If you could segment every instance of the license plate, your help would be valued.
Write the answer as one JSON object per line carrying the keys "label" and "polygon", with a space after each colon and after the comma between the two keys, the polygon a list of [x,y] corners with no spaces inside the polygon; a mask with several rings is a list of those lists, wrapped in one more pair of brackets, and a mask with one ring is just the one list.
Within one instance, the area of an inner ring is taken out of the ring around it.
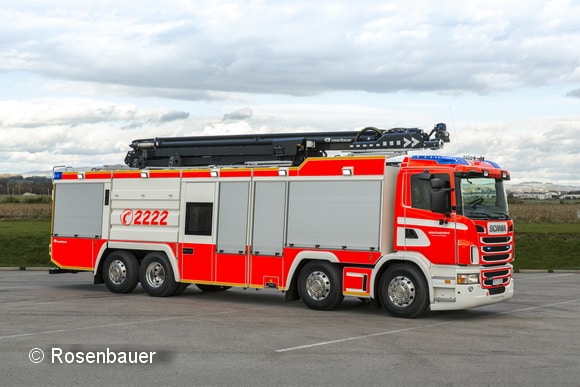
{"label": "license plate", "polygon": [[499,279],[493,279],[492,284],[494,286],[502,285],[503,283],[503,279],[501,278],[497,278]]}

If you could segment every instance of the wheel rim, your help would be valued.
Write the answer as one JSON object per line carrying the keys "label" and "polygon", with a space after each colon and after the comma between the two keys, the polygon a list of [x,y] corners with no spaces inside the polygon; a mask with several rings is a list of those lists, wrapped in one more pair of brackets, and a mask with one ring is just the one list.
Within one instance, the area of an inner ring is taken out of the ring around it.
{"label": "wheel rim", "polygon": [[318,301],[323,300],[327,297],[331,289],[331,285],[329,277],[323,272],[319,271],[316,271],[309,274],[306,280],[306,290],[308,295],[313,299]]}
{"label": "wheel rim", "polygon": [[120,285],[126,280],[127,276],[127,269],[125,264],[120,260],[114,260],[109,266],[108,274],[110,279],[112,283],[116,285]]}
{"label": "wheel rim", "polygon": [[160,263],[154,262],[149,265],[146,270],[146,279],[149,286],[156,288],[162,286],[165,280],[166,273],[164,268]]}
{"label": "wheel rim", "polygon": [[415,299],[415,286],[413,282],[407,277],[403,276],[395,276],[390,282],[388,286],[387,293],[389,299],[392,304],[398,307],[402,308],[407,307],[411,305]]}

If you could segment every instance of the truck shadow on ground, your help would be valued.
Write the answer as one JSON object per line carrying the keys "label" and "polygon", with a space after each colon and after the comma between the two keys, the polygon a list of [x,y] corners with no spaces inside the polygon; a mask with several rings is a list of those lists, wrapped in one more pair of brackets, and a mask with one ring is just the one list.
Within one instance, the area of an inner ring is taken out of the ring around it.
{"label": "truck shadow on ground", "polygon": [[[76,292],[79,299],[104,298],[141,298],[150,298],[150,303],[160,307],[164,303],[185,305],[192,300],[213,305],[222,304],[227,307],[236,304],[246,307],[251,306],[258,307],[277,307],[296,311],[300,310],[314,313],[327,314],[340,313],[341,315],[348,314],[384,318],[393,318],[377,303],[371,302],[367,299],[359,299],[355,297],[346,297],[338,307],[331,311],[314,311],[307,308],[300,300],[296,301],[286,302],[284,293],[274,289],[267,289],[233,288],[228,290],[215,292],[205,292],[200,290],[193,284],[186,289],[182,294],[178,296],[160,298],[149,296],[139,284],[132,293],[126,294],[117,294],[109,292],[104,284],[96,284],[88,283],[66,283],[52,284],[51,287],[65,289],[70,292]],[[434,321],[442,321],[486,318],[498,314],[495,312],[480,308],[466,310],[450,311],[428,311],[416,319]]]}

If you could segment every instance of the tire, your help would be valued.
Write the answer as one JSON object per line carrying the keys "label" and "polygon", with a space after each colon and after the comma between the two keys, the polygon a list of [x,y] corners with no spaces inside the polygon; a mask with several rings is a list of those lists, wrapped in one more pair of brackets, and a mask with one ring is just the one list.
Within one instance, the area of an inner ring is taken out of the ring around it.
{"label": "tire", "polygon": [[176,282],[174,278],[174,273],[171,265],[165,253],[153,252],[146,255],[142,261],[140,267],[139,274],[141,285],[146,292],[151,296],[158,297],[166,297],[174,295],[178,290],[180,283]]}
{"label": "tire", "polygon": [[182,294],[190,284],[188,283],[178,283],[177,289],[173,295],[174,296],[178,296]]}
{"label": "tire", "polygon": [[195,284],[198,289],[204,292],[214,292],[225,291],[231,288],[231,286],[212,285],[206,284]]}
{"label": "tire", "polygon": [[395,264],[387,269],[383,274],[380,279],[378,292],[380,301],[386,311],[393,316],[405,318],[414,318],[425,312],[429,304],[429,298],[427,284],[422,273],[417,267],[404,264]]}
{"label": "tire", "polygon": [[117,250],[110,253],[105,259],[102,270],[103,276],[103,280],[107,288],[113,293],[129,293],[133,291],[139,282],[139,263],[136,257],[130,252],[121,250]]}
{"label": "tire", "polygon": [[336,265],[326,262],[311,261],[301,270],[298,279],[298,291],[301,299],[304,304],[311,309],[318,310],[331,310],[338,306],[342,301],[344,297],[342,293],[342,273],[340,268]]}

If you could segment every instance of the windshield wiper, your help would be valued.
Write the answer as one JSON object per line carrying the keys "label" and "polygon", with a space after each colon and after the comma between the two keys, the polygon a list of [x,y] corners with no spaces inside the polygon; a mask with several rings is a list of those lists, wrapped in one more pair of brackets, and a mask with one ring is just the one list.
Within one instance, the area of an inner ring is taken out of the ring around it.
{"label": "windshield wiper", "polygon": [[467,211],[465,214],[466,217],[477,219],[510,219],[509,215],[507,213],[503,212],[495,212],[473,211]]}
{"label": "windshield wiper", "polygon": [[508,213],[501,211],[497,211],[499,212],[494,212],[493,215],[494,215],[499,219],[510,219],[510,217]]}
{"label": "windshield wiper", "polygon": [[491,217],[491,214],[485,212],[475,211],[473,212],[469,211],[465,213],[465,217],[466,216],[470,218],[481,219],[487,219]]}

